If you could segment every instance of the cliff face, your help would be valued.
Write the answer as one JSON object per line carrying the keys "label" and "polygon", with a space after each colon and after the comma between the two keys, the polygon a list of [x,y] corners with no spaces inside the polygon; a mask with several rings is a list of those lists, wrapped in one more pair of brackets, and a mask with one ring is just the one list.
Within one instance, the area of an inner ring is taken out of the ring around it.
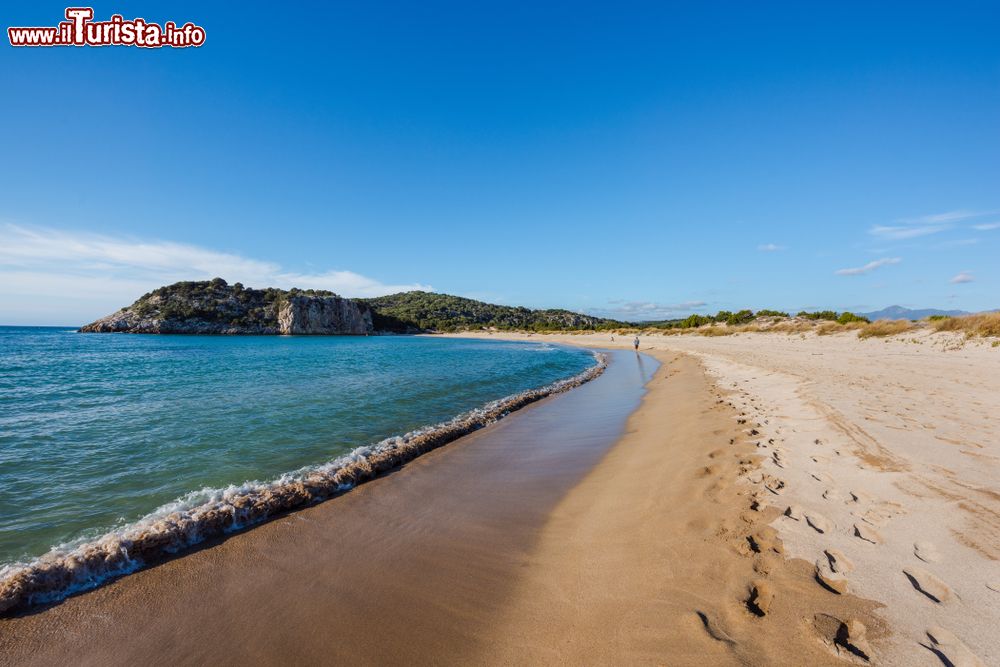
{"label": "cliff face", "polygon": [[324,291],[281,290],[273,289],[258,290],[245,288],[238,283],[231,286],[219,278],[211,281],[178,283],[158,289],[142,297],[130,306],[80,328],[82,332],[172,333],[191,334],[265,334],[361,335],[372,333],[372,314],[367,305]]}
{"label": "cliff face", "polygon": [[360,335],[371,333],[373,329],[371,311],[366,307],[361,307],[353,301],[335,296],[324,297],[316,296],[296,296],[290,298],[277,314],[279,333],[296,335],[309,334],[329,334],[334,333]]}

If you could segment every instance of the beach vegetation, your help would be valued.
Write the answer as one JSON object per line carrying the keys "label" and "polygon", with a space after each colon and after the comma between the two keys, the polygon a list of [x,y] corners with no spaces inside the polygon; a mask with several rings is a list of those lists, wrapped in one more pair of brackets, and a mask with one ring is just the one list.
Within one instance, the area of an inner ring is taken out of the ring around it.
{"label": "beach vegetation", "polygon": [[908,332],[915,329],[916,325],[909,320],[879,320],[865,325],[858,331],[858,337],[862,339],[873,337],[884,337],[896,335]]}
{"label": "beach vegetation", "polygon": [[797,317],[813,320],[823,320],[836,321],[839,316],[839,312],[828,310],[811,312],[801,311],[797,314]]}
{"label": "beach vegetation", "polygon": [[930,323],[934,330],[940,332],[957,332],[964,333],[969,337],[1000,337],[1000,312],[991,312],[964,316],[946,317],[938,319],[931,319]]}
{"label": "beach vegetation", "polygon": [[839,324],[845,325],[854,322],[869,323],[870,321],[868,318],[854,314],[855,313],[845,311],[839,314],[836,320]]}

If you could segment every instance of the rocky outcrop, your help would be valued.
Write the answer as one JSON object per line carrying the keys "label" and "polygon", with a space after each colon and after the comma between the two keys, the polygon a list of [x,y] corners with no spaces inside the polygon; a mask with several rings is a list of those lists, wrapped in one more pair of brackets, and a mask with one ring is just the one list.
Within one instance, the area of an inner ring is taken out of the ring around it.
{"label": "rocky outcrop", "polygon": [[279,333],[295,335],[338,334],[364,335],[373,332],[372,315],[369,308],[360,306],[353,301],[339,297],[297,296],[290,298],[280,310],[277,316]]}
{"label": "rocky outcrop", "polygon": [[238,283],[230,285],[220,278],[210,281],[177,283],[163,287],[143,296],[131,305],[81,328],[81,332],[107,333],[111,332],[177,334],[276,335],[281,334],[332,335],[365,335],[373,332],[371,309],[367,304],[342,297],[327,291],[311,290],[249,289]]}

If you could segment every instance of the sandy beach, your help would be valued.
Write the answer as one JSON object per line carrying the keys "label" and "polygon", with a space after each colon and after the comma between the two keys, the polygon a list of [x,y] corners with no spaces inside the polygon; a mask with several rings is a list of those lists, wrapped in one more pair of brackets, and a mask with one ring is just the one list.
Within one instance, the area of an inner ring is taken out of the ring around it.
{"label": "sandy beach", "polygon": [[[116,664],[163,660],[178,664],[275,664],[292,661],[375,664],[907,664],[997,664],[999,607],[996,459],[998,356],[990,347],[921,341],[862,341],[846,336],[800,338],[758,334],[720,338],[692,336],[643,337],[640,355],[618,351],[603,376],[564,395],[548,398],[338,498],[292,514],[48,608],[0,620],[0,660],[5,664]],[[631,341],[594,335],[546,337],[555,341],[611,350]]]}
{"label": "sandy beach", "polygon": [[[769,523],[783,544],[786,557],[810,564],[843,557],[845,590],[878,604],[876,616],[885,623],[887,635],[870,643],[877,661],[883,664],[953,664],[1000,664],[1000,484],[1000,449],[995,436],[1000,430],[1000,356],[990,342],[918,330],[903,336],[862,340],[850,333],[830,336],[767,334],[746,334],[718,337],[691,335],[641,337],[641,351],[652,353],[683,353],[699,359],[717,390],[726,391],[737,411],[736,418],[762,457],[760,469],[739,477],[762,492],[763,502],[777,511]],[[631,337],[600,335],[551,337],[574,344],[631,346]]]}

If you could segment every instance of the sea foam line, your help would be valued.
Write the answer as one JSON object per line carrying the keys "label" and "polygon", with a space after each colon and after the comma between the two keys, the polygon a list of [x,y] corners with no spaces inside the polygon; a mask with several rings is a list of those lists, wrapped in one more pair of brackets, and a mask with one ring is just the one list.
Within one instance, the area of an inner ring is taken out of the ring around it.
{"label": "sea foam line", "polygon": [[210,538],[254,525],[276,515],[330,498],[410,461],[425,453],[490,424],[535,401],[579,386],[602,374],[608,362],[605,355],[594,353],[596,364],[575,376],[502,398],[438,424],[425,427],[363,447],[323,464],[303,468],[268,482],[250,482],[221,489],[206,489],[188,494],[133,523],[88,542],[58,547],[26,564],[7,565],[0,569],[0,614],[35,604],[55,601],[135,571]]}

